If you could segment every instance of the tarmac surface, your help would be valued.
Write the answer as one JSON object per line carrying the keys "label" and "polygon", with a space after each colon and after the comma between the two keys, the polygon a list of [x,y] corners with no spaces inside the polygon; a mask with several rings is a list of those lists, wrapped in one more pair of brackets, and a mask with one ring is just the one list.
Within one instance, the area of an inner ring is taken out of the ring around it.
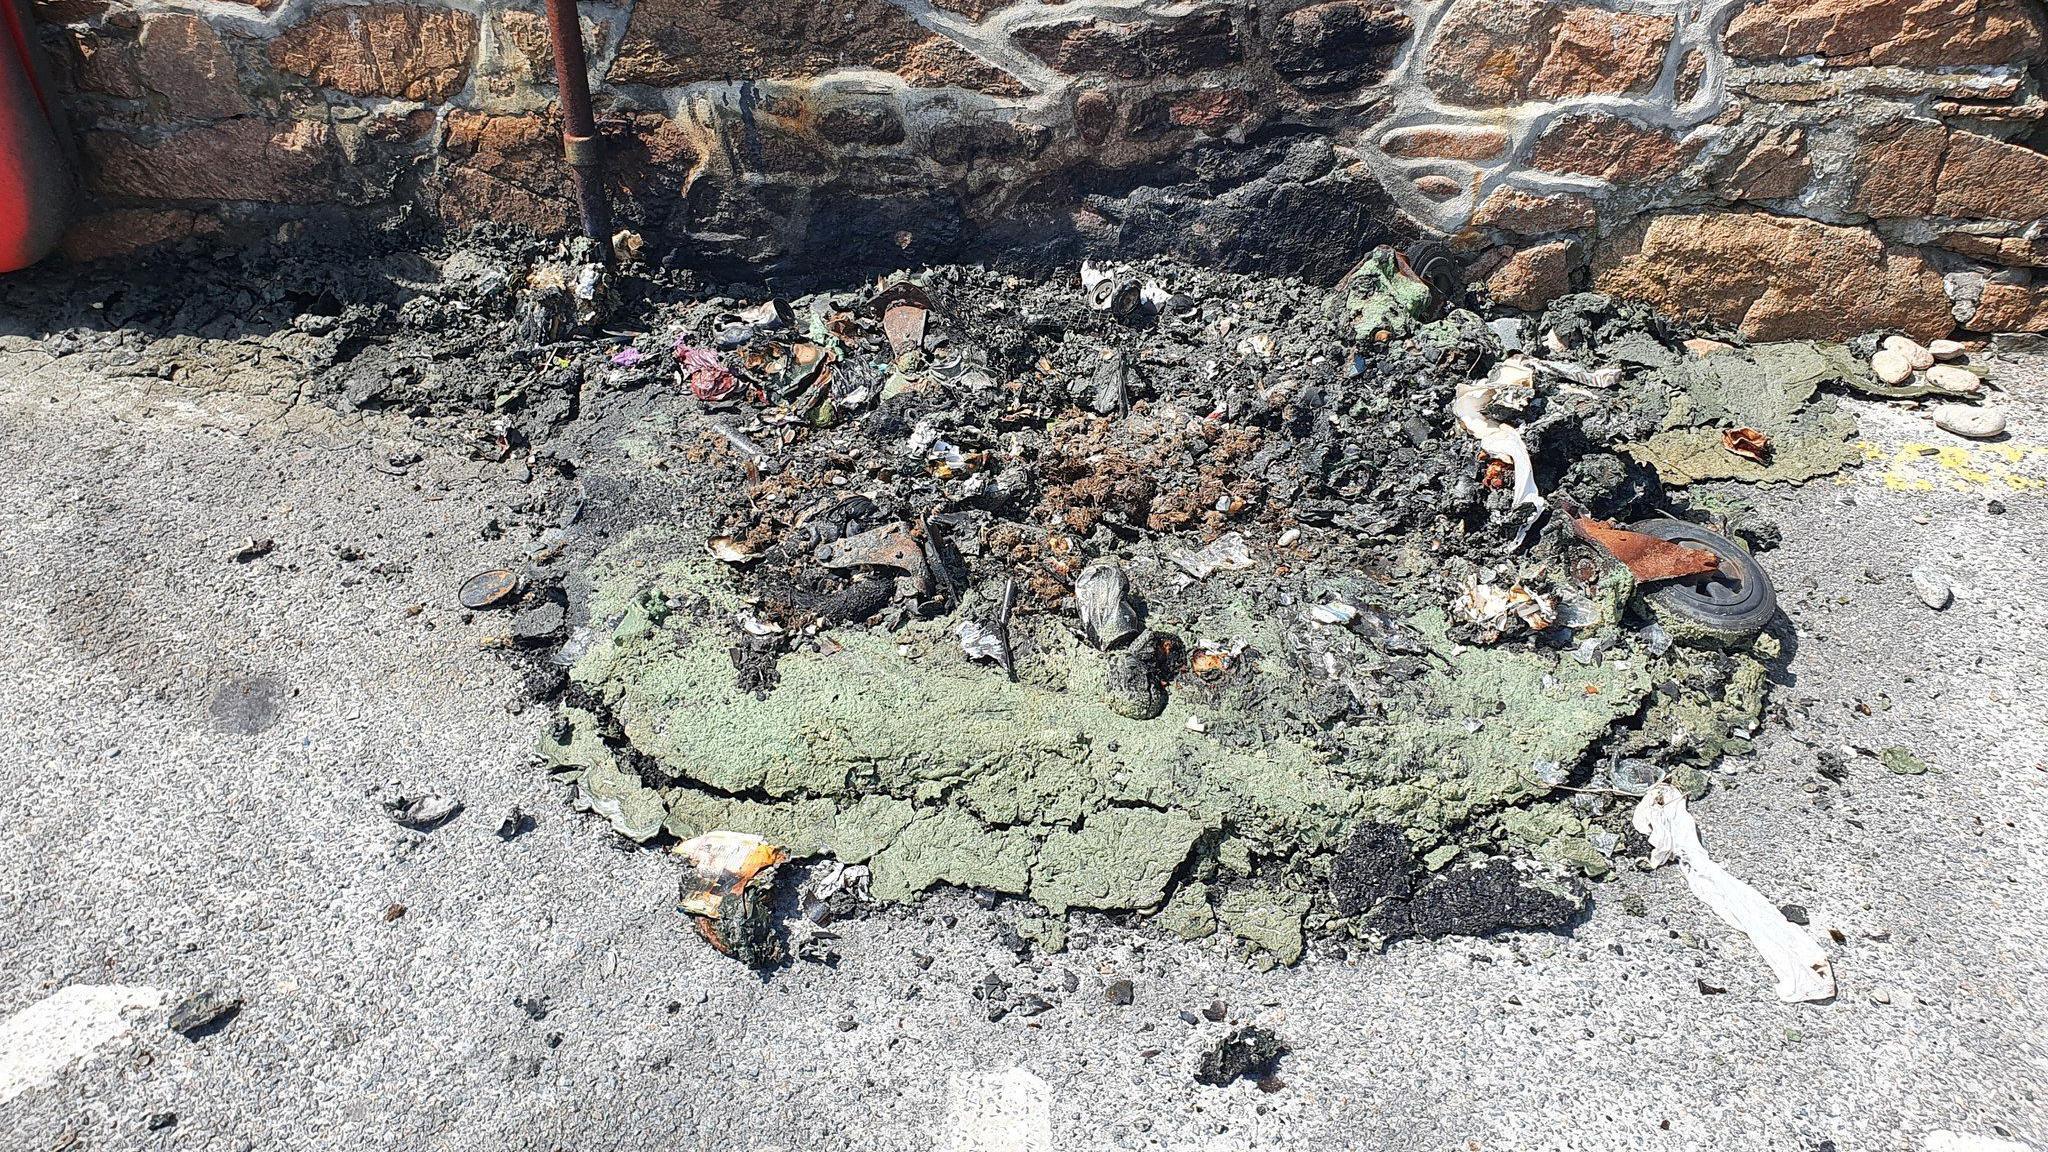
{"label": "tarmac surface", "polygon": [[[518,462],[479,462],[430,424],[334,412],[263,384],[193,391],[170,379],[84,374],[16,339],[0,340],[0,581],[7,788],[0,790],[0,1149],[1446,1149],[1926,1149],[2048,1146],[2048,888],[2048,631],[2042,608],[2048,532],[2048,394],[2038,364],[2004,365],[2013,433],[2000,445],[1968,445],[1911,413],[1858,403],[1871,463],[1842,479],[1754,494],[1785,538],[1766,558],[1796,640],[1765,738],[1693,808],[1715,858],[1778,902],[1803,906],[1842,992],[1829,1004],[1780,1004],[1761,960],[1666,868],[1597,887],[1595,912],[1574,934],[1400,943],[1385,953],[1315,951],[1297,968],[1257,974],[1220,937],[1187,945],[1150,929],[1077,914],[1069,951],[1019,962],[999,937],[1018,910],[941,892],[910,908],[838,924],[837,966],[804,962],[763,978],[712,952],[676,912],[673,862],[620,844],[526,759],[547,710],[520,702],[519,671],[489,646],[505,624],[454,605],[458,582],[533,547],[518,507],[538,495]],[[1259,1022],[1290,1044],[1275,1091],[1195,1084],[1194,1062],[1234,1022]],[[373,794],[393,784],[461,799],[463,812],[429,834],[394,825]],[[166,1012],[202,989],[242,1003],[195,1040],[168,1029]],[[975,992],[989,972],[1052,1006],[990,1022]],[[1908,575],[1922,566],[1946,575],[1955,603],[1929,610]],[[1898,745],[1929,763],[1926,775],[1893,775],[1875,754]],[[496,830],[516,805],[536,826],[507,841]],[[1103,994],[1119,978],[1133,982],[1127,1007]]]}

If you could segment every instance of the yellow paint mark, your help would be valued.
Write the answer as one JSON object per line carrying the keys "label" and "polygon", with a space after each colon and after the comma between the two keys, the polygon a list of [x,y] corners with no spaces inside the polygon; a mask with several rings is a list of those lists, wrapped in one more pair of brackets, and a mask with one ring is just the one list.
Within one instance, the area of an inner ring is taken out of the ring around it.
{"label": "yellow paint mark", "polygon": [[1892,491],[1925,492],[1941,490],[1965,493],[2009,494],[2048,491],[2048,444],[2018,443],[1967,445],[1910,442],[1891,448],[1864,440],[1857,445],[1864,460],[1871,465],[1879,483]]}

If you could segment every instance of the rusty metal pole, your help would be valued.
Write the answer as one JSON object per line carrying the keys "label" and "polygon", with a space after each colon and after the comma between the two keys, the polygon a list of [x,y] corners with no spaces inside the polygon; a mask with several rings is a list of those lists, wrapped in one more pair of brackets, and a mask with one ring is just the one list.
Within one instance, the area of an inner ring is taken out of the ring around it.
{"label": "rusty metal pole", "polygon": [[605,192],[602,147],[596,131],[591,107],[588,74],[576,0],[546,0],[561,116],[565,157],[570,168],[584,234],[597,243],[606,264],[612,263],[612,216]]}

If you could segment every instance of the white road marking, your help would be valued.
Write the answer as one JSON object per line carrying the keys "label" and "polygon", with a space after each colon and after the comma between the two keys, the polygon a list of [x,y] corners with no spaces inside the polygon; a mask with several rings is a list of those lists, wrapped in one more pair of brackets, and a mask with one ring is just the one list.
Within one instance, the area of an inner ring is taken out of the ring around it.
{"label": "white road marking", "polygon": [[70,985],[0,1022],[0,1103],[6,1103],[26,1090],[51,1082],[70,1065],[130,1031],[131,1025],[125,1014],[131,1010],[158,1007],[164,1000],[163,992],[152,987],[112,985]]}
{"label": "white road marking", "polygon": [[2028,1145],[2012,1141],[1977,1135],[1962,1134],[1936,1129],[1927,1134],[1924,1145],[1925,1152],[2033,1152]]}
{"label": "white road marking", "polygon": [[1049,1089],[1045,1082],[1021,1066],[1002,1071],[956,1075],[952,1078],[947,1139],[942,1146],[948,1152],[1048,1152],[1052,1147]]}

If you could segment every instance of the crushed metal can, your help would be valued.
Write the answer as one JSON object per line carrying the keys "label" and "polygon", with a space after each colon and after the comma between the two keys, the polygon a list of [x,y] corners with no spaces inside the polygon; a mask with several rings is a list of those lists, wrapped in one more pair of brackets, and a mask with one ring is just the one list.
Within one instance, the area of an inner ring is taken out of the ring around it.
{"label": "crushed metal can", "polygon": [[690,916],[698,932],[716,949],[755,968],[773,967],[786,959],[787,951],[772,905],[778,867],[789,859],[785,850],[758,836],[719,829],[678,844],[672,852],[685,860],[689,870],[681,882],[680,910]]}

